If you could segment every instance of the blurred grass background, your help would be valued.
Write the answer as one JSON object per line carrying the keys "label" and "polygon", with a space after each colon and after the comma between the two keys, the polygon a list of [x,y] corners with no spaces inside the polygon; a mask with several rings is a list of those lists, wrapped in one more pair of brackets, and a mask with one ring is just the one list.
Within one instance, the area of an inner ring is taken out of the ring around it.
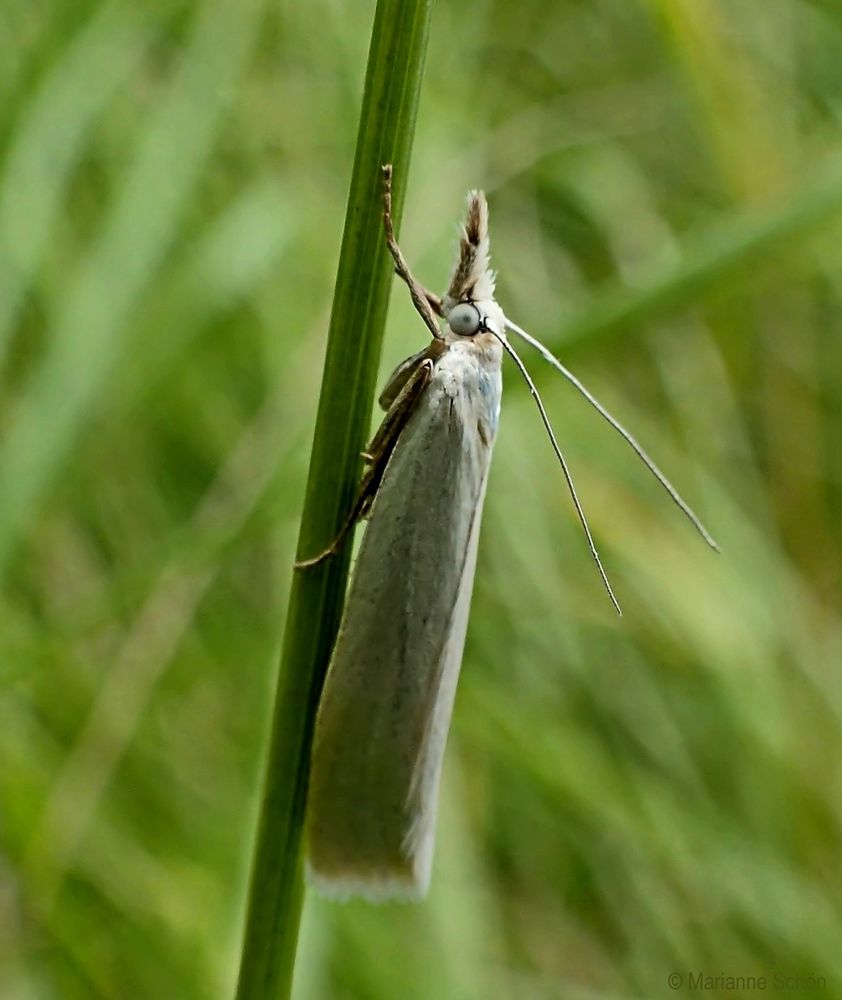
{"label": "blurred grass background", "polygon": [[[709,554],[619,439],[538,358],[533,364],[626,614],[616,621],[596,575],[529,396],[510,370],[490,486],[468,643],[448,754],[432,894],[423,906],[334,905],[307,899],[296,995],[309,998],[638,998],[688,994],[687,973],[824,977],[825,988],[791,984],[787,996],[842,996],[840,857],[842,722],[842,452],[842,240],[842,10],[830,0],[537,0],[438,3],[401,237],[420,280],[443,286],[465,190],[488,190],[500,302],[516,321],[548,342],[636,433],[717,535],[724,555]],[[0,19],[0,565],[3,570],[0,703],[0,996],[4,998],[226,998],[233,988],[261,765],[350,170],[373,3],[266,4],[262,0],[130,3],[4,0]],[[425,332],[398,288],[387,334],[382,373],[424,342]]]}

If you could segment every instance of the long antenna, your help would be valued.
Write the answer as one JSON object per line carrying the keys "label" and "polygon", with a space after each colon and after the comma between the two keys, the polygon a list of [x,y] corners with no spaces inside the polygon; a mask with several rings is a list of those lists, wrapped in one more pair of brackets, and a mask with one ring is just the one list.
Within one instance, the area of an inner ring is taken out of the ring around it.
{"label": "long antenna", "polygon": [[504,336],[487,326],[487,328],[501,343],[503,347],[515,363],[527,384],[538,409],[545,428],[562,469],[577,513],[585,533],[590,551],[608,594],[618,614],[622,616],[622,610],[613,591],[599,556],[583,509],[578,497],[570,471],[558,444],[543,403],[535,385],[525,366],[514,349]]}
{"label": "long antenna", "polygon": [[574,386],[597,411],[625,440],[667,492],[673,501],[691,522],[708,545],[717,552],[721,551],[720,547],[704,526],[700,519],[685,501],[635,438],[592,394],[574,374],[568,369],[539,341],[530,335],[506,317],[505,322],[507,327],[512,330],[533,347]]}

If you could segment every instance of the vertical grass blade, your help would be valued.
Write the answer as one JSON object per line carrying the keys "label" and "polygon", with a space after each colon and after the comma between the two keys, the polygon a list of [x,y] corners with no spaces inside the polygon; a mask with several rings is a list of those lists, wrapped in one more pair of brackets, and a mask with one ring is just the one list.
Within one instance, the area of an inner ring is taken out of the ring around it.
{"label": "vertical grass blade", "polygon": [[209,4],[199,8],[178,68],[163,88],[139,135],[134,161],[126,173],[90,252],[78,267],[49,315],[49,337],[42,355],[12,407],[0,439],[0,575],[6,571],[20,539],[32,530],[40,504],[61,472],[78,435],[87,424],[122,350],[138,301],[159,272],[224,123],[232,92],[248,68],[264,5],[263,0],[250,0],[237,4]]}
{"label": "vertical grass blade", "polygon": [[[335,535],[350,504],[360,470],[360,454],[367,431],[392,272],[383,243],[381,223],[381,163],[395,164],[394,212],[400,217],[433,0],[379,0],[376,8],[351,185],[328,338],[328,344],[298,548],[300,559],[320,551]],[[237,994],[238,1000],[289,997],[303,894],[301,839],[312,728],[322,682],[341,613],[349,561],[348,551],[323,565],[295,575],[291,589],[260,816],[257,833]]]}
{"label": "vertical grass blade", "polygon": [[19,309],[53,239],[75,169],[89,148],[92,132],[117,91],[137,68],[147,46],[146,27],[137,11],[103,4],[70,44],[27,105],[21,117],[22,122],[6,155],[0,174],[0,363],[4,363]]}

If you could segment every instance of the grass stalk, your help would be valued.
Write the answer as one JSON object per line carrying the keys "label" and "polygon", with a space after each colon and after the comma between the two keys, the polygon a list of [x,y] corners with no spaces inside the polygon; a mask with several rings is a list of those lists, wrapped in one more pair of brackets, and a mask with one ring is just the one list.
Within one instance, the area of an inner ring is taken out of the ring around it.
{"label": "grass stalk", "polygon": [[[297,553],[300,559],[320,551],[334,537],[351,502],[360,472],[360,455],[367,433],[392,274],[383,242],[381,219],[381,163],[394,163],[394,212],[400,219],[433,0],[379,0],[375,14],[353,170],[329,331],[326,357]],[[295,573],[291,589],[252,871],[236,1000],[273,1000],[290,995],[303,893],[302,833],[312,730],[323,679],[340,618],[349,564],[349,549],[315,568]]]}

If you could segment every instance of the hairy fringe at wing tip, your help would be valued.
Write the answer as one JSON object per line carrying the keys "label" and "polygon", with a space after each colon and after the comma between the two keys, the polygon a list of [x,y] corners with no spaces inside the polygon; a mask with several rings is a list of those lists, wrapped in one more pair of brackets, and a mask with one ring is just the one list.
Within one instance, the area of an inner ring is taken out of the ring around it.
{"label": "hairy fringe at wing tip", "polygon": [[472,190],[467,194],[465,219],[461,228],[457,260],[447,294],[454,303],[467,299],[480,300],[494,298],[494,274],[490,271],[488,224],[488,207],[483,191]]}
{"label": "hairy fringe at wing tip", "polygon": [[306,876],[308,881],[320,895],[338,902],[346,902],[355,898],[361,898],[374,903],[393,902],[415,902],[424,898],[428,890],[429,875],[426,880],[414,878],[406,872],[376,874],[368,872],[364,873],[323,874],[314,869],[308,861],[306,868]]}

